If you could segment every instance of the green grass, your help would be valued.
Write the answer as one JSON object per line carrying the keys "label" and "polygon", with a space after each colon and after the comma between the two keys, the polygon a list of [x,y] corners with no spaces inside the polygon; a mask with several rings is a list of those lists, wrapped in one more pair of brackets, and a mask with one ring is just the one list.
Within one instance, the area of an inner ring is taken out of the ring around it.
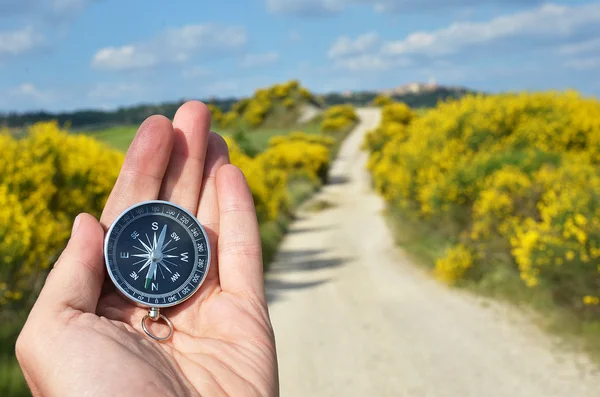
{"label": "green grass", "polygon": [[138,126],[130,125],[125,125],[121,126],[116,126],[101,130],[90,132],[89,135],[101,141],[106,143],[114,148],[125,152],[128,148],[133,140],[137,131]]}
{"label": "green grass", "polygon": [[[572,349],[585,351],[596,363],[600,364],[600,322],[579,317],[570,310],[555,303],[550,290],[541,286],[534,289],[526,287],[510,257],[497,257],[494,263],[487,263],[489,270],[481,274],[479,280],[461,280],[456,286],[477,294],[501,300],[520,308],[531,315],[531,319],[542,329],[560,337],[563,346]],[[430,271],[434,268],[436,259],[444,256],[446,249],[452,246],[458,233],[450,220],[438,219],[433,223],[426,222],[416,216],[417,210],[401,210],[393,206],[387,206],[386,219],[397,244],[402,247],[414,263]]]}
{"label": "green grass", "polygon": [[[293,124],[286,127],[261,127],[244,132],[256,150],[263,151],[267,148],[268,142],[272,137],[280,135],[286,135],[295,131],[301,131],[311,134],[316,134],[320,133],[320,119],[318,118],[306,124]],[[127,151],[137,131],[138,126],[128,125],[116,126],[87,133],[89,135],[123,152]],[[235,131],[225,130],[221,130],[217,128],[213,128],[214,131],[224,136],[229,136],[234,135]]]}
{"label": "green grass", "polygon": [[291,210],[291,214],[281,214],[276,220],[260,224],[260,231],[263,254],[263,263],[266,271],[273,260],[279,245],[286,233],[290,223],[293,219],[293,215],[301,204],[311,197],[317,189],[312,181],[305,179],[295,179],[289,183],[288,188]]}
{"label": "green grass", "polygon": [[31,396],[14,353],[14,346],[19,333],[25,320],[24,316],[17,315],[15,316],[4,316],[0,322],[0,396],[14,397]]}

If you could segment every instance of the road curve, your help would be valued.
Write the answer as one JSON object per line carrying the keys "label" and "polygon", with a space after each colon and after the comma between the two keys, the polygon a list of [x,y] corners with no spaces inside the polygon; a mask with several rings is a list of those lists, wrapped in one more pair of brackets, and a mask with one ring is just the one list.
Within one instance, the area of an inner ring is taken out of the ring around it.
{"label": "road curve", "polygon": [[332,396],[505,397],[600,397],[600,375],[583,356],[558,349],[555,342],[514,309],[502,304],[482,304],[483,299],[439,284],[410,263],[401,250],[396,247],[381,215],[385,203],[371,190],[368,175],[365,171],[366,155],[359,149],[365,132],[379,124],[380,112],[376,109],[359,109],[361,123],[344,143],[332,170],[332,183],[324,188],[315,199],[334,203],[334,207],[318,212],[302,211],[285,239],[266,279],[270,311],[276,336],[282,397]]}

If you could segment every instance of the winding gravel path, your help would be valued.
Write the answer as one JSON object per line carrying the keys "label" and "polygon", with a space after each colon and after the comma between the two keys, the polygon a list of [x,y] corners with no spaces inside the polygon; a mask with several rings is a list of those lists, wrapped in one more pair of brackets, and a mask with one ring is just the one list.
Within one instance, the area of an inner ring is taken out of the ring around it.
{"label": "winding gravel path", "polygon": [[282,397],[332,396],[505,397],[600,397],[600,375],[584,357],[561,350],[550,337],[542,333],[521,314],[506,305],[491,303],[467,293],[441,285],[410,264],[403,252],[396,247],[381,215],[384,205],[381,199],[372,192],[365,168],[366,156],[359,148],[365,132],[379,124],[380,112],[375,109],[360,109],[362,122],[345,142],[332,169],[332,182],[315,199],[335,203],[335,207],[318,212],[303,211],[293,225],[267,278],[270,311],[276,336]]}

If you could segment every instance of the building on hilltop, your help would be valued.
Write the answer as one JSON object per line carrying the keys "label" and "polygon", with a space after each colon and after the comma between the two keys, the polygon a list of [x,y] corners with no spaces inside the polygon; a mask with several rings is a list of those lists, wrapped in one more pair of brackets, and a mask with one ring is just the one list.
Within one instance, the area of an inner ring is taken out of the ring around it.
{"label": "building on hilltop", "polygon": [[432,77],[427,83],[419,82],[413,82],[405,84],[389,90],[382,91],[382,93],[389,96],[396,95],[401,95],[411,93],[415,94],[420,93],[430,92],[434,91],[439,88],[435,78]]}

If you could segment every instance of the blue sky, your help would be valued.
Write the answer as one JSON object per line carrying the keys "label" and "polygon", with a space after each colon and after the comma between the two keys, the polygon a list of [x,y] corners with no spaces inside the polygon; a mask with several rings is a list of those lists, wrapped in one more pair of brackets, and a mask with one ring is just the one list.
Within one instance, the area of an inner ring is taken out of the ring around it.
{"label": "blue sky", "polygon": [[520,90],[577,89],[585,95],[600,96],[600,1],[476,0],[219,0],[214,2],[173,0],[0,0],[0,112],[44,109],[54,111],[88,108],[111,108],[143,102],[150,103],[170,100],[247,95],[259,87],[295,78],[315,92],[389,88],[413,81],[426,81],[433,77],[442,85],[457,85],[493,92]]}

